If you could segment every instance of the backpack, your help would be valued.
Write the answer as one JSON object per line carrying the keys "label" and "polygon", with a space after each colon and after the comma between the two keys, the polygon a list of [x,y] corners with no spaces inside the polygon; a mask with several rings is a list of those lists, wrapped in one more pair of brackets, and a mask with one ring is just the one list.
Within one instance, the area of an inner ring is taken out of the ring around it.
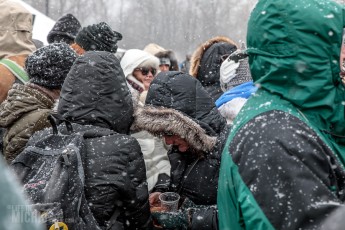
{"label": "backpack", "polygon": [[[84,189],[84,172],[82,163],[81,154],[84,150],[84,133],[80,132],[74,132],[71,123],[58,117],[59,121],[63,121],[68,132],[66,136],[59,132],[56,123],[56,116],[49,115],[48,118],[52,124],[52,128],[43,130],[35,133],[29,140],[25,148],[15,159],[11,165],[23,185],[24,191],[31,202],[33,211],[49,229],[64,229],[80,230],[91,229],[95,230],[108,229],[123,229],[122,224],[116,221],[120,211],[117,208],[107,225],[106,229],[99,226],[92,213],[85,198]],[[104,134],[100,134],[100,136],[113,134],[113,130],[108,133]]]}

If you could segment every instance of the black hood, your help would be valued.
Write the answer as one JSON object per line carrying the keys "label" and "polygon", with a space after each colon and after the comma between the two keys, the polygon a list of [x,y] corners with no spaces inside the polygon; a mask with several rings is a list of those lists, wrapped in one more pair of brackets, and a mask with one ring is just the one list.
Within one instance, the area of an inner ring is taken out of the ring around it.
{"label": "black hood", "polygon": [[237,50],[236,46],[225,42],[220,42],[214,44],[207,49],[203,55],[201,59],[199,73],[198,71],[197,77],[202,83],[203,86],[206,86],[211,85],[217,82],[218,83],[219,82],[220,74],[220,67],[222,63],[221,57],[224,55],[228,55],[232,53]]}
{"label": "black hood", "polygon": [[209,93],[214,100],[217,100],[221,95],[223,93],[220,86],[220,67],[222,63],[222,56],[230,54],[237,50],[237,46],[230,38],[220,36],[210,39],[198,47],[194,53],[191,59],[191,66],[189,71],[191,75],[197,78]]}
{"label": "black hood", "polygon": [[215,146],[217,140],[227,128],[225,119],[220,114],[214,104],[213,100],[197,79],[187,74],[179,72],[160,72],[151,83],[146,99],[145,106],[137,108],[135,112],[135,121],[132,128],[135,130],[145,130],[157,136],[165,135],[167,133],[171,133],[179,136],[185,139],[194,150],[201,151],[211,151]]}
{"label": "black hood", "polygon": [[146,104],[156,107],[162,107],[174,109],[186,115],[193,120],[205,130],[207,135],[216,136],[222,131],[226,123],[223,117],[219,113],[215,105],[213,100],[198,80],[188,74],[180,72],[161,72],[152,82],[147,95]]}
{"label": "black hood", "polygon": [[120,133],[128,133],[133,120],[133,106],[130,92],[127,86],[124,75],[119,62],[117,58],[111,53],[103,51],[87,51],[84,56],[80,56],[75,62],[70,71],[63,85],[58,106],[58,112],[66,119],[78,124],[88,124],[108,128]]}

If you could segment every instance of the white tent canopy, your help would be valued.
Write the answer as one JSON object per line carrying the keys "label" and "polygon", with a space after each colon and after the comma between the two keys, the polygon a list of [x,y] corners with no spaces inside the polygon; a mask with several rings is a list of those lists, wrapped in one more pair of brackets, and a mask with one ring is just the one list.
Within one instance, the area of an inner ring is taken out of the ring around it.
{"label": "white tent canopy", "polygon": [[19,2],[28,10],[34,15],[35,15],[35,18],[33,28],[33,38],[42,41],[44,44],[48,44],[47,40],[47,36],[50,30],[51,30],[55,23],[56,22],[39,11],[32,7],[26,3],[20,0],[11,0],[14,1]]}

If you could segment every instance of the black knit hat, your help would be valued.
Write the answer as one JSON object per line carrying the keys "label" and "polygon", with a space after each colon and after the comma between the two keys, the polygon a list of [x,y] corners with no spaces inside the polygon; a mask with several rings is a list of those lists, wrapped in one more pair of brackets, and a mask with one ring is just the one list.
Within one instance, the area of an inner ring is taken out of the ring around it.
{"label": "black knit hat", "polygon": [[75,41],[77,44],[81,46],[84,50],[88,51],[92,50],[99,51],[106,51],[115,53],[118,47],[117,45],[117,41],[122,40],[122,36],[119,32],[113,31],[109,25],[104,22],[100,22],[102,23],[95,24],[85,27],[83,27],[81,31],[77,34]]}
{"label": "black knit hat", "polygon": [[31,82],[44,87],[51,89],[60,89],[67,75],[77,56],[75,52],[65,43],[55,43],[45,46],[37,50],[33,53],[28,56],[25,63],[25,69],[29,76]]}
{"label": "black knit hat", "polygon": [[77,18],[76,18],[71,14],[66,14],[57,20],[57,21],[50,32],[49,33],[47,37],[47,40],[49,44],[56,42],[64,42],[68,44],[72,44],[73,43],[75,38],[81,27],[81,25]]}

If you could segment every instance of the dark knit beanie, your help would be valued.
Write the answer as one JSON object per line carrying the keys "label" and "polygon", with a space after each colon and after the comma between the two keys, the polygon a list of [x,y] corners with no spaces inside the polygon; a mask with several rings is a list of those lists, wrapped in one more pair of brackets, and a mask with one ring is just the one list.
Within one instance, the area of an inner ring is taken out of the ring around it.
{"label": "dark knit beanie", "polygon": [[25,63],[25,69],[29,76],[31,82],[44,87],[51,89],[61,89],[63,83],[67,75],[77,56],[75,52],[65,43],[54,43],[47,46],[45,46],[37,50],[33,53],[28,56]]}
{"label": "dark knit beanie", "polygon": [[66,14],[57,20],[57,21],[49,33],[47,37],[47,40],[49,44],[56,42],[56,43],[63,42],[67,43],[68,44],[72,44],[77,34],[81,28],[81,25],[77,18],[76,18],[71,14]]}
{"label": "dark knit beanie", "polygon": [[104,22],[100,22],[102,23],[95,24],[85,27],[78,33],[76,37],[75,42],[79,45],[86,51],[94,50],[95,51],[106,51],[115,53],[118,47],[116,42],[122,39],[122,35],[117,32],[112,30],[110,26]]}

